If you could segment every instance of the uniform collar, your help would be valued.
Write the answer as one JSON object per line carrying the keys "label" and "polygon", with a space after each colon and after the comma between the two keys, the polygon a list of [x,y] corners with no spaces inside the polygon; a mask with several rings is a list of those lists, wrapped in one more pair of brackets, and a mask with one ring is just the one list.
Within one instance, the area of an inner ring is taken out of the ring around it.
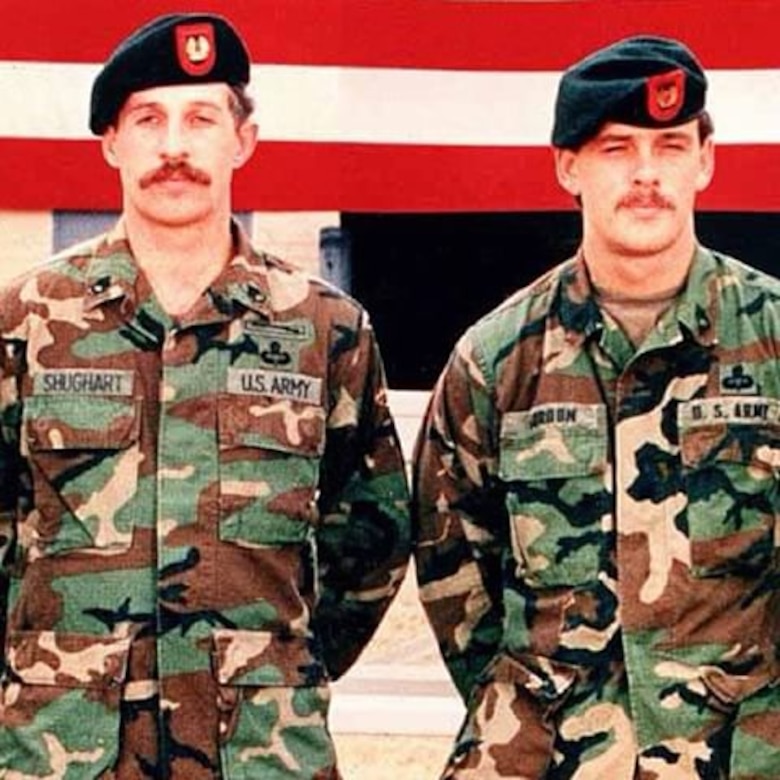
{"label": "uniform collar", "polygon": [[[254,249],[246,233],[235,219],[231,224],[234,252],[224,269],[214,281],[193,312],[196,319],[210,321],[229,318],[246,309],[267,317],[271,315],[271,296],[268,276],[267,257]],[[85,312],[93,312],[112,302],[120,302],[121,311],[129,315],[148,302],[151,292],[132,254],[122,219],[115,227],[94,243],[86,272],[84,306]]]}
{"label": "uniform collar", "polygon": [[[662,321],[662,336],[667,344],[691,337],[706,347],[717,342],[717,330],[718,300],[716,280],[717,264],[711,252],[703,247],[697,245],[685,286],[678,300]],[[603,333],[605,325],[581,250],[576,256],[562,266],[553,306],[553,311],[563,330],[564,341],[570,345],[580,345],[589,338]]]}
{"label": "uniform collar", "polygon": [[676,318],[681,330],[683,329],[704,346],[712,346],[718,342],[717,330],[720,294],[718,278],[719,266],[711,251],[699,245],[696,248],[686,284],[675,310]]}
{"label": "uniform collar", "polygon": [[84,306],[85,312],[92,312],[111,302],[118,301],[128,301],[134,305],[136,301],[135,291],[139,273],[139,269],[133,258],[121,220],[112,230],[93,242],[90,259],[86,270]]}
{"label": "uniform collar", "polygon": [[554,308],[569,343],[579,342],[592,336],[602,330],[604,325],[602,314],[596,300],[595,294],[581,250],[575,257],[563,266],[555,298]]}
{"label": "uniform collar", "polygon": [[234,242],[234,254],[218,277],[214,281],[208,291],[208,296],[220,310],[233,315],[245,310],[249,310],[268,318],[272,310],[271,291],[268,278],[267,257],[254,249],[246,233],[237,221],[232,221],[231,226]]}

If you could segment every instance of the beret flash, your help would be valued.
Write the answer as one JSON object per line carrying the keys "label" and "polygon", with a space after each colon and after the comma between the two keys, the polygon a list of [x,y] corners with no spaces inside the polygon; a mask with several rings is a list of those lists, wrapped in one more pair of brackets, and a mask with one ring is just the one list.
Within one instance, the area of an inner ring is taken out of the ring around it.
{"label": "beret flash", "polygon": [[701,65],[691,51],[677,40],[652,36],[638,36],[621,40],[591,54],[565,71],[560,82],[556,101],[552,142],[555,147],[575,149],[596,135],[604,123],[610,121],[644,127],[667,127],[682,124],[700,115],[704,108],[707,81]]}
{"label": "beret flash", "polygon": [[96,78],[92,88],[89,127],[94,134],[101,135],[115,120],[130,93],[159,86],[213,82],[224,82],[232,86],[248,84],[250,72],[250,59],[246,46],[236,31],[225,18],[211,14],[171,14],[156,18],[135,31],[114,50]]}

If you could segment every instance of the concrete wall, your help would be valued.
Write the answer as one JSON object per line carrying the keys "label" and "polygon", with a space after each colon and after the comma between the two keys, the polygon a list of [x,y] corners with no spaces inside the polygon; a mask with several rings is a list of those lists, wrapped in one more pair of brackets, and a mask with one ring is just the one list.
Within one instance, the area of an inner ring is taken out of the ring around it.
{"label": "concrete wall", "polygon": [[[319,247],[320,229],[327,227],[337,227],[341,224],[339,212],[255,212],[252,219],[252,239],[258,247],[298,265],[311,273],[319,274]],[[0,285],[36,264],[44,260],[53,252],[54,219],[51,212],[0,211]]]}
{"label": "concrete wall", "polygon": [[0,285],[31,267],[35,263],[40,262],[51,254],[53,238],[53,220],[50,212],[34,212],[0,211]]}

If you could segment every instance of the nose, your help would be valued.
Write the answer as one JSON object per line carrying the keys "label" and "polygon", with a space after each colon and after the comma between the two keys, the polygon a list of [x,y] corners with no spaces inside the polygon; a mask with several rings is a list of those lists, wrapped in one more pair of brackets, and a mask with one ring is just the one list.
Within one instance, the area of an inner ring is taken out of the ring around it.
{"label": "nose", "polygon": [[187,155],[186,142],[186,137],[182,123],[173,118],[169,118],[165,126],[165,131],[161,139],[160,155],[166,160],[183,158]]}
{"label": "nose", "polygon": [[635,183],[640,184],[657,184],[659,180],[659,175],[656,154],[652,146],[640,144],[636,149],[635,154],[635,164],[633,172],[633,178]]}

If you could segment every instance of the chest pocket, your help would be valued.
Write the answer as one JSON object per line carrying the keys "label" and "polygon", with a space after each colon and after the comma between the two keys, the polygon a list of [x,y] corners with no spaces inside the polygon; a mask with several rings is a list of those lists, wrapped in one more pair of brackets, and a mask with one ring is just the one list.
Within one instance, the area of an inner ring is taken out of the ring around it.
{"label": "chest pocket", "polygon": [[611,497],[607,488],[607,441],[606,410],[602,405],[551,404],[529,410],[504,415],[501,428],[499,473],[507,488],[506,502],[509,515],[513,554],[516,562],[516,575],[532,586],[546,587],[583,585],[594,582],[607,564],[612,544]]}
{"label": "chest pocket", "polygon": [[226,395],[220,398],[218,413],[220,538],[225,541],[251,546],[267,546],[301,543],[307,540],[317,516],[316,493],[325,438],[325,411],[321,406],[263,396]]}
{"label": "chest pocket", "polygon": [[691,564],[693,576],[704,577],[728,574],[752,576],[767,572],[774,564],[778,521],[778,467],[780,463],[780,425],[759,418],[752,422],[738,421],[733,412],[739,407],[760,412],[763,403],[731,400],[707,409],[709,418],[714,411],[727,409],[729,421],[692,424],[687,406],[680,409],[680,441],[684,483],[688,499],[686,518],[691,554]]}
{"label": "chest pocket", "polygon": [[34,499],[37,516],[31,515],[28,521],[35,526],[27,536],[43,554],[54,554],[81,548],[126,549],[131,542],[140,457],[139,437],[140,423],[140,401],[127,397],[41,395],[27,397],[24,403],[23,420],[24,442],[28,450],[33,478]]}

